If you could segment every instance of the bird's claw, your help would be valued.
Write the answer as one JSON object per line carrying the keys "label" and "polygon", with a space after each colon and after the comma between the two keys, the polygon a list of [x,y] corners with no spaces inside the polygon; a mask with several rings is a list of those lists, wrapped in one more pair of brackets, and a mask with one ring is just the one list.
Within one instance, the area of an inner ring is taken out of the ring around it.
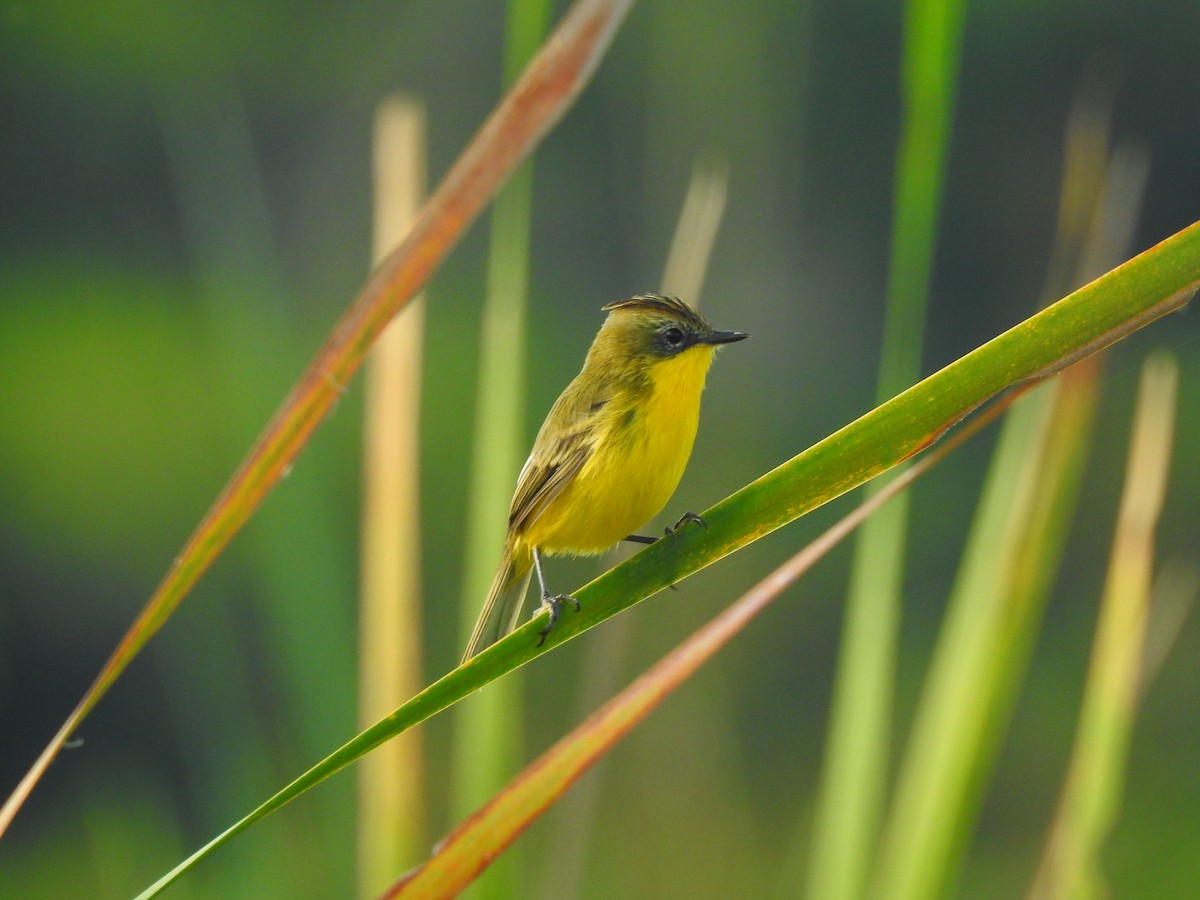
{"label": "bird's claw", "polygon": [[[707,525],[703,518],[691,511],[687,511],[678,519],[674,525],[664,528],[665,535],[670,536],[676,531],[686,524],[693,523],[697,524],[706,529]],[[682,590],[674,583],[667,585],[672,591],[678,591]]]}
{"label": "bird's claw", "polygon": [[[668,526],[663,529],[664,535],[669,537],[682,526],[689,523],[695,523],[707,529],[707,525],[699,515],[689,511],[684,513],[673,526]],[[658,538],[636,534],[631,534],[622,539],[626,541],[643,544],[652,544],[657,542]]]}
{"label": "bird's claw", "polygon": [[696,523],[707,530],[707,525],[701,516],[691,511],[687,511],[677,520],[675,524],[664,529],[665,535],[669,536],[686,524],[691,523]]}
{"label": "bird's claw", "polygon": [[537,646],[542,647],[548,635],[558,622],[561,616],[562,605],[567,602],[572,604],[577,613],[581,608],[577,599],[569,595],[554,595],[544,594],[541,599],[541,606],[548,611],[548,619],[546,624],[539,633],[540,638]]}

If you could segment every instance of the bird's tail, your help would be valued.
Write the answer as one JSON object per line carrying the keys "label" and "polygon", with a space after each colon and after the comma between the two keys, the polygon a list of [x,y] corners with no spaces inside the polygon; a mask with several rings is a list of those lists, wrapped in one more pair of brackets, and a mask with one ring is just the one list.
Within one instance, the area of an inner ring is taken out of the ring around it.
{"label": "bird's tail", "polygon": [[500,563],[487,597],[473,630],[462,660],[466,661],[512,631],[516,626],[528,585],[532,563],[532,553],[523,543],[509,539],[506,543]]}

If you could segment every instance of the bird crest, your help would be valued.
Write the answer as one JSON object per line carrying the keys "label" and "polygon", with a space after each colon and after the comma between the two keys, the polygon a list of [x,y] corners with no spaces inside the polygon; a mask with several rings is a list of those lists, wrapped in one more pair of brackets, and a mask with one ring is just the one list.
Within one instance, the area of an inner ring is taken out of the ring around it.
{"label": "bird crest", "polygon": [[659,311],[685,322],[698,332],[710,331],[710,326],[696,310],[684,301],[672,295],[641,294],[630,298],[612,302],[603,307],[602,311],[610,312],[615,310],[640,309]]}

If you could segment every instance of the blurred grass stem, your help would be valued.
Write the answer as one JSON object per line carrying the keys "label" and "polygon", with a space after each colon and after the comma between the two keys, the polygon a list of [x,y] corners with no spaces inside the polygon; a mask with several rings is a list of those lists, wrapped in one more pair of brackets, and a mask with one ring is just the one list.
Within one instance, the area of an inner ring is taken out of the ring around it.
{"label": "blurred grass stem", "polygon": [[1077,733],[1063,794],[1030,896],[1031,900],[1107,896],[1101,865],[1102,849],[1116,819],[1124,781],[1124,771],[1141,683],[1146,626],[1151,590],[1155,531],[1164,499],[1173,440],[1178,369],[1171,355],[1160,351],[1152,354],[1143,367],[1125,483]]}
{"label": "blurred grass stem", "polygon": [[[897,782],[896,795],[882,844],[874,896],[892,898],[938,897],[956,874],[977,817],[980,798],[1013,707],[1061,555],[1080,487],[1098,394],[1102,355],[1096,354],[1020,399],[1005,420],[922,693]],[[1127,239],[1137,218],[1145,165],[1130,166],[1136,157],[1108,153],[1108,120],[1092,108],[1094,95],[1084,90],[1067,127],[1057,241],[1048,278],[1062,277],[1074,266],[1073,280],[1081,283],[1125,252],[1113,242]],[[1077,190],[1084,173],[1105,173],[1104,192]],[[1067,289],[1069,284],[1047,282],[1047,300]]]}
{"label": "blurred grass stem", "polygon": [[[359,634],[359,725],[364,728],[399,706],[422,686],[422,650],[419,432],[422,352],[426,301],[419,296],[386,328],[367,362],[365,375],[363,484]],[[422,735],[419,729],[406,734],[363,761],[358,771],[357,870],[359,896],[372,896],[393,877],[396,870],[416,859],[423,848],[425,811]],[[419,209],[425,187],[425,110],[418,99],[395,94],[382,102],[376,111],[374,145],[374,260],[379,261],[405,237]]]}
{"label": "blurred grass stem", "polygon": [[[491,218],[486,293],[482,315],[477,391],[460,624],[460,645],[465,645],[480,606],[486,596],[503,546],[510,499],[525,448],[525,401],[533,158],[520,165],[496,199]],[[523,681],[518,675],[498,682],[465,703],[458,713],[453,755],[450,807],[456,817],[475,807],[484,798],[493,795],[519,766],[523,748]],[[505,88],[511,84],[543,41],[551,13],[547,0],[509,0],[502,79]],[[520,855],[511,855],[479,887],[479,896],[501,898],[517,895],[522,880]]]}
{"label": "blurred grass stem", "polygon": [[[882,815],[891,741],[890,736],[895,680],[896,636],[899,622],[909,501],[905,495],[868,521],[856,541],[817,810],[808,884],[808,895],[825,900],[853,900],[861,895]],[[922,339],[939,219],[946,155],[952,125],[965,5],[961,0],[910,0],[906,3],[902,65],[903,125],[896,161],[886,317],[877,392],[880,404],[916,382],[920,378]],[[887,478],[870,485],[868,491],[881,490]]]}

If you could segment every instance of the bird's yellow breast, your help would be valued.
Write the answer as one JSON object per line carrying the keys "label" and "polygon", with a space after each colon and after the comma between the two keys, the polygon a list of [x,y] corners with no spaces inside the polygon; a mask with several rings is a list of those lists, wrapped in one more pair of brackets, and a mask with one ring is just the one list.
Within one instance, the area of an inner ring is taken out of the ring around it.
{"label": "bird's yellow breast", "polygon": [[714,349],[699,344],[674,357],[654,361],[646,370],[646,377],[620,391],[599,412],[596,447],[576,476],[530,525],[521,540],[548,553],[592,554],[601,552],[638,529],[662,510],[677,486],[690,455],[697,429],[701,394]]}

